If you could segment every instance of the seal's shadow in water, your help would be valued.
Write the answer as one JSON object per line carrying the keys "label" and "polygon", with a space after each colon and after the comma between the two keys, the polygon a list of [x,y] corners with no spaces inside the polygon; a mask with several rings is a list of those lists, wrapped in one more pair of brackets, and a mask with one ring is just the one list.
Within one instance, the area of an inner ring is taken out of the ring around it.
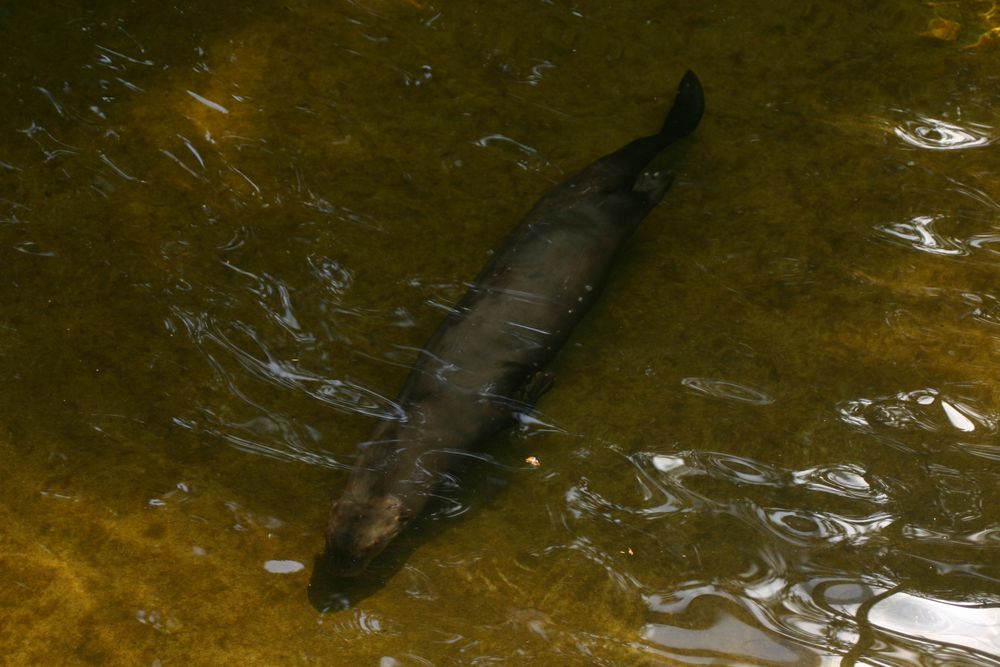
{"label": "seal's shadow in water", "polygon": [[365,571],[355,577],[339,577],[330,575],[331,568],[324,566],[323,555],[316,556],[308,588],[308,598],[313,607],[322,613],[346,610],[379,591],[402,569],[414,551],[447,530],[454,530],[464,519],[474,517],[478,509],[484,506],[504,490],[522,468],[514,464],[513,450],[517,447],[510,439],[503,438],[507,454],[501,460],[483,452],[468,452],[444,474],[434,488],[433,495],[421,517],[388,546]]}

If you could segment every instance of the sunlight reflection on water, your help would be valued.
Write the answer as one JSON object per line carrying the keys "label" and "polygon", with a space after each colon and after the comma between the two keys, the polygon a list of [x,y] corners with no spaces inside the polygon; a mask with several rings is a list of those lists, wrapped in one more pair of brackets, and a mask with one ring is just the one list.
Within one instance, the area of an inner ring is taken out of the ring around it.
{"label": "sunlight reflection on water", "polygon": [[985,125],[973,125],[963,126],[939,119],[918,115],[915,119],[906,121],[894,128],[895,135],[909,145],[919,148],[934,150],[961,150],[986,146],[996,140],[992,132],[993,128]]}
{"label": "sunlight reflection on water", "polygon": [[997,431],[1000,417],[996,412],[976,405],[975,400],[958,396],[953,398],[932,387],[898,393],[892,396],[873,398],[861,398],[844,402],[838,407],[841,417],[846,423],[863,427],[884,426],[904,430],[938,431],[949,427],[968,434],[978,430],[990,435]]}

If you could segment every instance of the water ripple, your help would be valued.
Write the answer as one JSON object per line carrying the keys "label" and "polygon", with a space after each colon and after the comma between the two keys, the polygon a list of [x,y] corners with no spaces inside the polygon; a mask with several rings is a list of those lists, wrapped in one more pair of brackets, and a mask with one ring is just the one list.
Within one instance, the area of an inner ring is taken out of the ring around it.
{"label": "water ripple", "polygon": [[707,473],[715,476],[746,484],[769,486],[781,486],[787,483],[789,476],[782,470],[764,463],[756,461],[750,458],[715,452],[702,452],[697,455]]}
{"label": "water ripple", "polygon": [[789,543],[799,546],[809,546],[818,543],[835,544],[841,542],[845,542],[855,545],[863,544],[896,522],[896,516],[887,512],[878,512],[864,516],[849,516],[828,512],[787,508],[772,508],[756,507],[753,513],[758,523],[770,533]]}
{"label": "water ripple", "polygon": [[341,263],[328,257],[312,255],[308,259],[311,271],[316,278],[330,292],[338,296],[345,294],[351,287],[353,280],[353,273]]}
{"label": "water ripple", "polygon": [[946,234],[937,228],[938,223],[946,219],[942,214],[916,216],[907,221],[876,225],[875,229],[876,235],[892,243],[909,247],[920,252],[944,256],[967,256],[975,254],[995,256],[1000,255],[1000,234],[992,233],[973,234],[965,237],[960,237]]}
{"label": "water ripple", "polygon": [[918,115],[915,119],[904,121],[892,129],[895,135],[905,143],[914,147],[931,150],[960,150],[985,146],[991,144],[995,139],[990,132],[994,129],[987,125],[971,124],[967,127],[932,117]]}
{"label": "water ripple", "polygon": [[727,380],[713,378],[690,377],[682,379],[681,384],[697,392],[719,398],[756,405],[767,405],[773,403],[774,399],[762,391],[751,387]]}
{"label": "water ripple", "polygon": [[713,501],[688,487],[695,479],[706,477],[746,485],[779,489],[799,488],[835,497],[861,501],[874,505],[883,505],[889,502],[888,485],[881,479],[853,463],[833,464],[794,470],[731,454],[707,451],[686,451],[668,455],[664,454],[640,452],[629,457],[634,466],[640,471],[640,479],[645,486],[644,498],[650,498],[654,495],[650,488],[656,489],[656,494],[670,501],[656,506],[658,510],[677,509]]}
{"label": "water ripple", "polygon": [[974,402],[966,398],[952,397],[933,388],[923,388],[890,396],[871,398],[860,398],[842,402],[837,408],[841,418],[845,423],[864,428],[872,428],[878,426],[907,431],[939,432],[948,430],[969,433],[975,432],[991,434],[996,433],[1000,416],[992,411],[976,406]]}
{"label": "water ripple", "polygon": [[993,549],[1000,547],[1000,527],[994,526],[969,532],[947,531],[910,524],[904,527],[901,532],[903,536],[925,543],[950,544],[961,544],[969,546],[986,547]]}
{"label": "water ripple", "polygon": [[979,322],[991,325],[1000,325],[1000,299],[993,295],[988,293],[963,292],[960,298],[972,309],[963,314],[965,316],[970,317]]}
{"label": "water ripple", "polygon": [[348,380],[329,378],[300,367],[297,362],[278,358],[250,325],[237,321],[230,325],[251,339],[264,358],[258,357],[237,343],[221,329],[217,323],[211,322],[209,330],[203,331],[199,337],[202,343],[214,343],[229,353],[244,369],[257,378],[273,384],[300,391],[340,411],[356,413],[385,420],[399,421],[406,420],[405,412],[396,402],[366,387]]}
{"label": "water ripple", "polygon": [[796,646],[733,615],[719,615],[710,628],[690,628],[664,623],[647,623],[641,630],[642,639],[657,648],[653,652],[663,657],[678,660],[678,664],[719,664],[718,659],[723,656],[729,664],[801,665],[813,663],[812,656],[808,651]]}
{"label": "water ripple", "polygon": [[874,228],[882,236],[888,240],[896,242],[902,242],[916,250],[939,255],[965,255],[969,253],[965,243],[961,240],[946,236],[939,232],[935,227],[935,223],[944,216],[938,215],[926,215],[915,217],[906,222],[878,225]]}
{"label": "water ripple", "polygon": [[472,143],[478,147],[487,148],[494,144],[498,144],[503,147],[513,147],[522,156],[515,160],[518,167],[527,171],[541,171],[552,166],[550,162],[542,156],[540,152],[534,148],[500,133],[497,133],[481,137]]}
{"label": "water ripple", "polygon": [[889,499],[887,493],[879,487],[879,482],[872,484],[866,478],[864,469],[857,465],[851,464],[843,464],[811,468],[793,472],[792,476],[796,484],[808,489],[832,494],[837,496],[869,501],[878,504],[885,504]]}
{"label": "water ripple", "polygon": [[[724,654],[727,664],[939,664],[994,665],[1000,642],[1000,605],[988,595],[966,603],[908,591],[893,582],[825,576],[793,582],[774,575],[736,594],[724,582],[690,581],[674,589],[643,595],[650,619],[641,635],[651,652],[685,663],[711,661],[712,665]],[[927,663],[929,650],[939,661]]]}
{"label": "water ripple", "polygon": [[[363,415],[384,420],[404,420],[406,415],[396,402],[350,379],[332,377],[309,369],[299,359],[291,359],[275,350],[264,334],[241,320],[221,322],[206,313],[190,312],[175,305],[172,320],[180,322],[215,373],[230,405],[197,405],[203,419],[178,419],[174,422],[189,429],[198,429],[216,434],[237,449],[272,458],[295,461],[326,467],[343,467],[343,463],[323,452],[324,435],[309,424],[309,420],[295,417],[293,404],[284,404],[297,392],[339,412]],[[267,386],[282,388],[283,392],[267,391]]]}
{"label": "water ripple", "polygon": [[[926,653],[928,642],[933,642],[942,664],[995,664],[994,658],[1000,651],[1000,607],[995,604],[963,604],[912,594],[898,587],[864,586],[852,581],[830,580],[813,588],[813,594],[819,606],[853,622],[860,629],[878,632],[880,642],[879,653],[885,655],[890,650],[908,664],[926,664],[926,660],[915,659]],[[856,634],[853,640],[855,652],[874,650],[875,646],[867,645],[863,634]]]}
{"label": "water ripple", "polygon": [[221,264],[249,280],[247,290],[256,296],[259,304],[265,313],[274,321],[290,333],[301,343],[313,342],[314,338],[311,334],[303,330],[292,303],[290,287],[283,281],[266,273],[258,275],[239,267],[228,261]]}

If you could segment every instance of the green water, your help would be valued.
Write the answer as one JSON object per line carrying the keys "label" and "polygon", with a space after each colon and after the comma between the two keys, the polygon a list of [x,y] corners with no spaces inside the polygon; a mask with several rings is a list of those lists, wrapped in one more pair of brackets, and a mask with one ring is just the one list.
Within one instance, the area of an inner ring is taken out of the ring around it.
{"label": "green water", "polygon": [[[554,2],[294,1],[287,3],[5,3],[0,12],[0,664],[21,665],[815,665],[1000,664],[1000,389],[994,369],[1000,347],[999,245],[995,129],[1000,73],[990,31],[1000,20],[985,2]],[[391,402],[419,348],[506,232],[546,189],[589,161],[657,127],[687,67],[705,83],[708,112],[696,135],[671,156],[676,185],[626,248],[600,301],[555,363],[556,387],[542,399],[536,419],[489,444],[486,460],[466,466],[432,513],[372,574],[348,610],[319,613],[305,595],[329,500],[342,487],[356,447]],[[925,35],[936,18],[960,26],[955,40]],[[275,574],[275,560],[302,563],[301,571]]]}

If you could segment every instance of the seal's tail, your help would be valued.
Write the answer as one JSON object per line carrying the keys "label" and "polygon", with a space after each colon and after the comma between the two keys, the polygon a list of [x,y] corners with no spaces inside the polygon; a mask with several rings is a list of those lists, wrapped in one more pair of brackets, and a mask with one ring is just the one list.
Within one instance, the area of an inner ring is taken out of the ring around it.
{"label": "seal's tail", "polygon": [[688,70],[679,84],[675,100],[660,131],[657,136],[661,146],[665,146],[691,133],[697,126],[702,117],[705,108],[704,93],[699,79],[692,71]]}

